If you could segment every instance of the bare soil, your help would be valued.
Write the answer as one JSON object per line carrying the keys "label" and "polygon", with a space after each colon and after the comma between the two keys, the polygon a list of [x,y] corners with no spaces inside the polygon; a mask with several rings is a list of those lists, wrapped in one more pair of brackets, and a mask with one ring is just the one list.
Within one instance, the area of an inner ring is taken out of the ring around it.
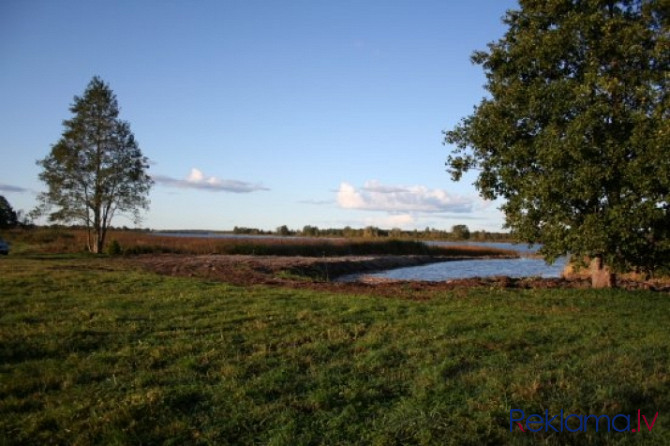
{"label": "bare soil", "polygon": [[[453,260],[458,260],[451,258],[424,256],[354,256],[326,258],[230,255],[148,255],[129,259],[131,263],[144,269],[165,275],[175,276],[196,277],[244,286],[257,285],[272,285],[290,288],[303,288],[327,291],[353,293],[424,300],[432,298],[441,291],[465,289],[476,287],[491,288],[531,289],[568,288],[582,289],[591,287],[589,278],[556,279],[495,277],[458,279],[439,282],[417,281],[394,281],[362,276],[358,282],[341,282],[333,281],[336,277],[347,274],[369,272],[393,268]],[[619,287],[627,289],[643,289],[670,292],[670,283],[623,280],[616,283]]]}
{"label": "bare soil", "polygon": [[399,256],[359,256],[325,257],[226,255],[147,255],[131,260],[148,269],[159,273],[177,276],[204,277],[240,285],[259,284],[283,284],[296,282],[328,282],[342,275],[395,268],[407,266],[412,266],[457,259],[444,257],[415,255]]}

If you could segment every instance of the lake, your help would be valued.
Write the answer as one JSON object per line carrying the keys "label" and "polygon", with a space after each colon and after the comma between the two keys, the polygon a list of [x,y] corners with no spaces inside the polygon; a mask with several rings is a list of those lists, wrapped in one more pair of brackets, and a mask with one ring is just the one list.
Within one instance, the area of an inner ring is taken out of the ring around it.
{"label": "lake", "polygon": [[343,281],[356,281],[362,276],[385,279],[398,280],[440,281],[445,280],[478,277],[506,276],[519,278],[524,277],[532,277],[555,278],[560,277],[567,262],[567,257],[561,257],[552,265],[547,265],[542,259],[533,257],[524,257],[524,255],[535,253],[540,247],[531,247],[521,244],[486,242],[482,243],[474,242],[465,243],[459,242],[429,242],[430,244],[443,246],[456,245],[486,246],[517,251],[523,257],[516,259],[491,259],[451,261],[435,263],[419,266],[401,268],[374,273],[348,275],[337,279]]}
{"label": "lake", "polygon": [[[440,281],[454,279],[476,277],[506,276],[513,277],[534,277],[553,278],[560,277],[567,262],[567,257],[561,257],[552,265],[547,265],[542,259],[526,256],[539,250],[538,246],[529,247],[528,245],[499,242],[466,242],[426,241],[427,244],[439,246],[470,246],[491,247],[519,252],[522,257],[518,259],[490,259],[453,261],[434,263],[420,266],[400,268],[373,273],[358,274],[343,276],[337,281],[357,281],[362,275],[378,278],[400,280]],[[285,237],[273,235],[232,234],[226,233],[203,232],[156,232],[155,235],[179,237],[254,239],[306,239],[327,240],[327,238],[293,237]]]}

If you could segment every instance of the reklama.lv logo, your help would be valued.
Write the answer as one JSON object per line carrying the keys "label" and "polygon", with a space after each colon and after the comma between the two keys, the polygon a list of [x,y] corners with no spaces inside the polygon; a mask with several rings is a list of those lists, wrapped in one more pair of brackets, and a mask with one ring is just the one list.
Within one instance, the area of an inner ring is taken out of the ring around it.
{"label": "reklama.lv logo", "polygon": [[[523,432],[565,432],[587,432],[591,420],[590,427],[596,431],[605,431],[626,432],[641,432],[644,425],[651,433],[658,416],[658,411],[650,423],[645,415],[641,414],[641,410],[637,409],[637,414],[617,414],[610,418],[608,415],[585,415],[571,414],[564,417],[564,409],[558,415],[550,416],[549,411],[545,410],[544,418],[541,414],[531,414],[526,419],[524,410],[518,409],[511,409],[509,418],[510,432],[515,430]],[[637,417],[637,426],[634,425],[636,415]],[[633,417],[633,425],[631,427],[631,417]]]}

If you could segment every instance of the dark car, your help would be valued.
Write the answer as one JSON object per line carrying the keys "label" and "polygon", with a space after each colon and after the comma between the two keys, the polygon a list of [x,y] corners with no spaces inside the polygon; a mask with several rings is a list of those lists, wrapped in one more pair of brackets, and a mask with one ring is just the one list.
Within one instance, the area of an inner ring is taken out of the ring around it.
{"label": "dark car", "polygon": [[8,243],[2,239],[0,239],[0,255],[8,255],[10,247]]}

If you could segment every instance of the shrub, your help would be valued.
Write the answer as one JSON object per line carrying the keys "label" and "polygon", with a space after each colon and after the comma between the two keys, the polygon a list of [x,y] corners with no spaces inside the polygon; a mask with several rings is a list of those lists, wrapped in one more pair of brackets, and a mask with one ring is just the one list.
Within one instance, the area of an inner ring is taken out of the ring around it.
{"label": "shrub", "polygon": [[120,244],[117,240],[113,240],[107,247],[107,254],[113,256],[121,255],[123,252],[122,248]]}

